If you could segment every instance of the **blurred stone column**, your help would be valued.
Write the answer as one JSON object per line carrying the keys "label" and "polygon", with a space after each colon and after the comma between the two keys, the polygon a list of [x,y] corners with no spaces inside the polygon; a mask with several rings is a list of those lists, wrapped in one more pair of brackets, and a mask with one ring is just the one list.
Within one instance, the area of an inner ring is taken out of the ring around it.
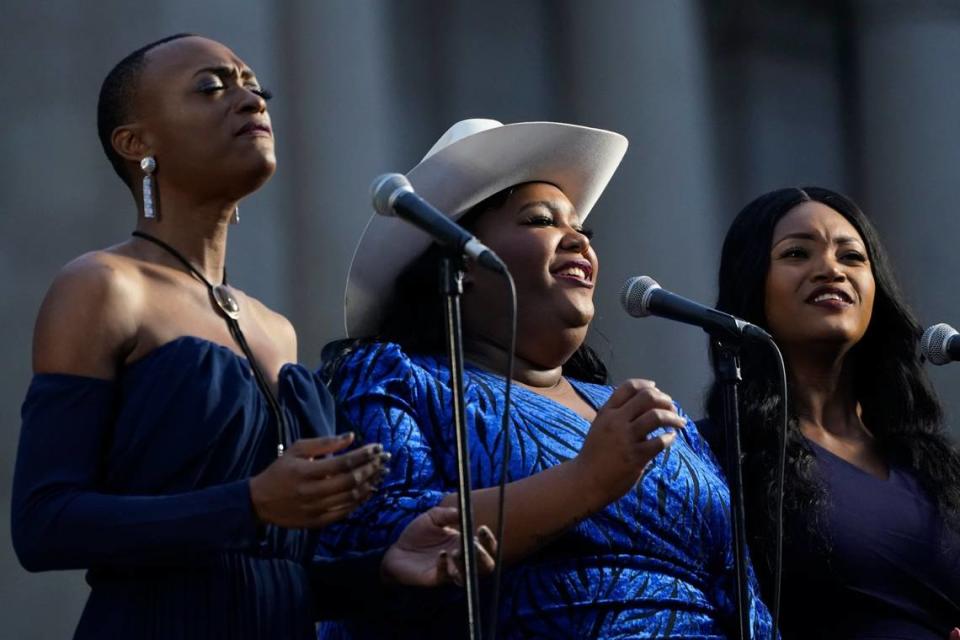
{"label": "blurred stone column", "polygon": [[[960,165],[960,40],[960,4],[954,1],[861,0],[855,2],[861,126],[861,177],[867,196],[862,204],[869,215],[875,220],[893,257],[900,282],[924,326],[943,321],[960,328],[960,300],[957,296],[960,260],[954,241],[960,234],[960,203],[956,187]],[[960,366],[931,368],[938,391],[947,404],[955,433],[960,424]]]}
{"label": "blurred stone column", "polygon": [[[714,299],[714,281],[722,230],[718,217],[712,161],[711,127],[700,4],[692,1],[662,2],[609,1],[595,4],[572,0],[563,3],[555,47],[560,60],[561,99],[568,101],[578,123],[618,131],[631,141],[624,161],[587,223],[597,231],[595,242],[601,261],[600,280],[596,297],[599,309],[592,343],[608,358],[615,380],[637,376],[654,379],[693,414],[699,414],[703,388],[708,381],[707,342],[701,330],[658,319],[633,320],[620,308],[619,291],[626,277],[648,273],[667,288],[708,303]],[[607,348],[598,332],[610,342]]]}
{"label": "blurred stone column", "polygon": [[286,92],[274,115],[278,137],[278,179],[282,181],[289,232],[285,254],[290,318],[298,331],[300,360],[312,367],[319,363],[320,350],[326,341],[343,335],[343,290],[354,247],[372,211],[368,197],[370,183],[375,175],[391,169],[386,120],[390,104],[388,85],[389,43],[385,41],[385,4],[366,0],[355,2],[314,2],[306,0],[281,4],[278,8],[279,47],[283,48],[282,84]]}

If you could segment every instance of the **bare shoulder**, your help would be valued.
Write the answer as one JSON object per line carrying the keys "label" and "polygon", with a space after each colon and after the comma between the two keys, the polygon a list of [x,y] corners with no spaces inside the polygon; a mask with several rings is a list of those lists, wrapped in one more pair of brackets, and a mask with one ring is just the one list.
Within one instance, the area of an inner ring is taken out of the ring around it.
{"label": "bare shoulder", "polygon": [[241,292],[244,298],[245,305],[249,307],[253,316],[282,355],[285,362],[297,362],[297,349],[298,349],[296,332],[291,322],[283,315],[271,309],[257,299]]}
{"label": "bare shoulder", "polygon": [[125,354],[135,342],[139,325],[139,309],[142,303],[141,274],[134,261],[118,252],[105,250],[85,254],[65,265],[56,276],[41,305],[35,328],[33,350],[33,365],[36,373],[64,373],[109,379],[114,377]]}

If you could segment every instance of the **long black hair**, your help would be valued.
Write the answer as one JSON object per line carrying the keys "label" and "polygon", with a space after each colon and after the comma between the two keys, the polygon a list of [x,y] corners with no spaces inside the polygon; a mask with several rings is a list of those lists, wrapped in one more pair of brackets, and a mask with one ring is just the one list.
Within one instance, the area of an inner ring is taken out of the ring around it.
{"label": "long black hair", "polygon": [[[390,301],[386,307],[380,329],[376,335],[333,343],[324,349],[325,374],[332,374],[338,363],[354,344],[384,341],[397,343],[409,354],[444,354],[446,349],[444,326],[442,322],[443,304],[439,284],[440,263],[445,249],[433,243],[429,248],[405,268],[396,279]],[[608,372],[602,358],[584,342],[563,366],[563,375],[596,384],[607,384]],[[496,193],[476,205],[459,218],[458,224],[470,230],[484,212],[504,206],[509,197],[519,184]]]}
{"label": "long black hair", "polygon": [[[923,368],[919,348],[920,328],[896,284],[891,264],[871,223],[852,200],[825,188],[783,188],[758,197],[741,210],[729,229],[722,248],[717,308],[766,328],[765,284],[770,265],[770,251],[775,225],[795,207],[805,202],[819,202],[833,209],[853,225],[865,243],[876,287],[873,314],[865,335],[846,356],[853,372],[854,398],[861,404],[863,422],[868,425],[885,460],[909,467],[936,502],[941,516],[954,530],[960,530],[960,457],[945,435],[942,409]],[[776,460],[783,401],[776,362],[766,347],[745,345],[741,355],[743,381],[739,395],[744,457],[743,465],[748,537],[760,577],[771,575],[773,559]],[[811,446],[801,434],[794,407],[787,407],[789,417],[784,507],[786,535],[803,535],[824,550],[830,544],[823,525],[828,496],[818,478]],[[708,395],[708,415],[716,421],[721,415],[720,390],[715,381]]]}

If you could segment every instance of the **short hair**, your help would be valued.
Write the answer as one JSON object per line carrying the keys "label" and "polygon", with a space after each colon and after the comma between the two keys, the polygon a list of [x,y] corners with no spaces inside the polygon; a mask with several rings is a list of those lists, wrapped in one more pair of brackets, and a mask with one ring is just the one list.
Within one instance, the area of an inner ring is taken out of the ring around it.
{"label": "short hair", "polygon": [[196,36],[191,33],[179,33],[147,44],[126,56],[112,68],[105,78],[100,90],[97,108],[97,121],[98,135],[104,151],[118,176],[132,189],[132,184],[124,160],[113,147],[111,138],[113,132],[117,127],[128,123],[133,116],[133,107],[141,75],[145,65],[145,55],[155,47],[180,38]]}

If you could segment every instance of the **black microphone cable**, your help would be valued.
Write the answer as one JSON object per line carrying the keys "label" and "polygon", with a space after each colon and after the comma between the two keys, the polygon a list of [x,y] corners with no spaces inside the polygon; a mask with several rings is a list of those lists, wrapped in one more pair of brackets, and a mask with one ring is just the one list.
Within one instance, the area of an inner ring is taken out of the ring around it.
{"label": "black microphone cable", "polygon": [[511,454],[510,429],[509,419],[511,403],[511,395],[514,369],[518,318],[516,289],[514,280],[508,269],[504,268],[502,272],[506,279],[509,291],[511,311],[510,315],[511,323],[505,387],[504,406],[501,421],[502,453],[497,510],[498,514],[496,533],[497,548],[492,582],[488,628],[490,640],[495,640],[498,619],[499,589],[502,575],[503,541],[505,506],[505,489],[509,467],[509,458]]}
{"label": "black microphone cable", "polygon": [[782,395],[780,428],[776,468],[775,520],[774,546],[775,544],[774,558],[773,597],[770,609],[772,619],[771,640],[777,640],[779,627],[783,558],[783,508],[785,489],[785,468],[789,413],[788,408],[788,383],[785,362],[781,351],[772,336],[762,341],[768,345],[776,358]]}
{"label": "black microphone cable", "polygon": [[778,636],[780,609],[783,556],[783,510],[785,478],[786,445],[788,430],[788,384],[785,363],[782,353],[774,340],[770,339],[767,343],[775,354],[779,366],[782,391],[781,416],[782,417],[778,453],[776,484],[777,488],[776,494],[775,539],[774,574],[772,613],[773,626],[771,637],[775,640]]}

